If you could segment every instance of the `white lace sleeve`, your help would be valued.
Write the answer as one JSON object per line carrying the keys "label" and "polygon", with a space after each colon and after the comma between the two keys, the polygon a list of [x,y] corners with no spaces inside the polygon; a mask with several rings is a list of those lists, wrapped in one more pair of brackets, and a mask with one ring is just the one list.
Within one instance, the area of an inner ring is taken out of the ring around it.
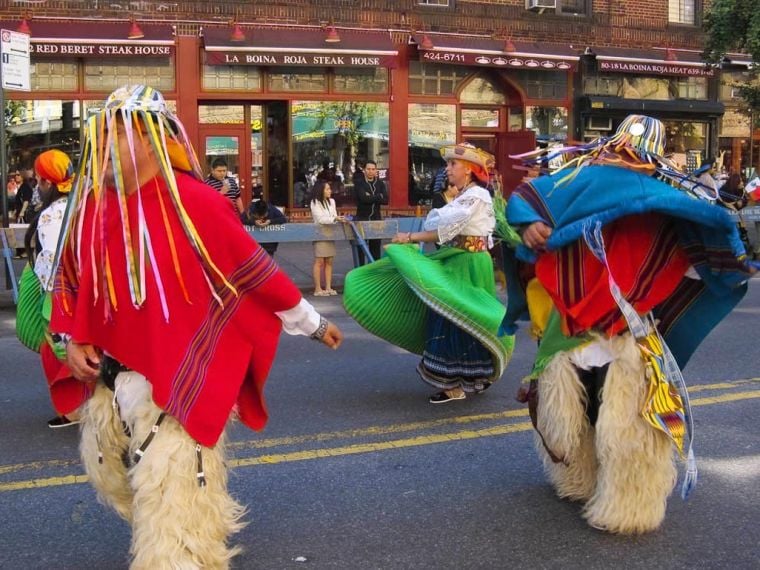
{"label": "white lace sleeve", "polygon": [[66,204],[66,200],[58,200],[45,209],[40,215],[37,231],[37,237],[41,250],[35,261],[34,271],[40,280],[43,290],[48,291],[52,289],[52,268],[59,236],[62,226],[63,217],[65,213]]}
{"label": "white lace sleeve", "polygon": [[438,242],[442,244],[448,242],[458,235],[468,223],[477,210],[482,201],[477,195],[463,195],[441,208],[437,209],[431,211],[425,221],[423,226],[425,230],[437,230],[438,234]]}

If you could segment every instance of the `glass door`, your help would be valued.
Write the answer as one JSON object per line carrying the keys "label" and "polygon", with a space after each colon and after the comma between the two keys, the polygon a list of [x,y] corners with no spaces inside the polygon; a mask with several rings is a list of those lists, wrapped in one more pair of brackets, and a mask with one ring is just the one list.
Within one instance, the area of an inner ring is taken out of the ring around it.
{"label": "glass door", "polygon": [[214,125],[203,125],[200,130],[201,146],[199,160],[203,169],[204,176],[209,176],[212,172],[214,163],[225,162],[227,167],[227,176],[233,178],[238,185],[244,206],[250,202],[251,196],[249,178],[243,174],[248,168],[247,138],[242,127],[237,127]]}

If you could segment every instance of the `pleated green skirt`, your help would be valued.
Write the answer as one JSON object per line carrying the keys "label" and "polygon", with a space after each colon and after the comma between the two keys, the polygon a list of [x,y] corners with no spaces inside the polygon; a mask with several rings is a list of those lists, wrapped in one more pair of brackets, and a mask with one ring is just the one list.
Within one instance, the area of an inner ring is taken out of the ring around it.
{"label": "pleated green skirt", "polygon": [[410,352],[422,355],[426,348],[430,311],[434,312],[475,338],[490,353],[493,363],[492,372],[484,380],[491,383],[499,379],[509,361],[514,345],[514,335],[500,334],[500,326],[505,313],[505,306],[496,296],[492,261],[488,252],[470,253],[458,248],[446,247],[428,254],[420,254],[418,246],[397,244],[387,247],[385,257],[374,263],[354,269],[346,276],[343,299],[346,310],[360,325],[373,334]]}

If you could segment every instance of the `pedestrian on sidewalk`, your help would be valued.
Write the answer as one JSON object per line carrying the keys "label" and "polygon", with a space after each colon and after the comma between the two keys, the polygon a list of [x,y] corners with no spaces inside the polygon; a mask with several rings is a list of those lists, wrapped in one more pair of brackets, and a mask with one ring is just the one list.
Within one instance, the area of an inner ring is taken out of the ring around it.
{"label": "pedestrian on sidewalk", "polygon": [[[357,205],[354,221],[377,221],[382,220],[381,205],[388,205],[388,193],[384,182],[379,179],[376,161],[368,160],[365,165],[363,175],[357,176],[354,181],[354,192]],[[380,259],[382,253],[381,248],[381,240],[377,239],[367,240],[370,253],[375,260]],[[359,265],[363,265],[367,262],[365,254],[362,248],[358,248]]]}
{"label": "pedestrian on sidewalk", "polygon": [[[328,240],[313,241],[315,261],[313,266],[314,296],[333,296],[338,294],[332,287],[333,260],[336,254],[335,242]],[[325,225],[330,225],[345,221],[345,217],[338,215],[335,201],[331,198],[332,192],[331,186],[326,180],[318,179],[315,184],[313,195],[310,205],[312,217],[315,223]],[[326,286],[322,287],[322,275]]]}
{"label": "pedestrian on sidewalk", "polygon": [[[83,410],[80,451],[86,471],[101,500],[132,525],[132,568],[226,568],[240,547],[229,547],[228,538],[242,527],[243,507],[228,494],[224,431],[233,411],[244,424],[259,431],[268,422],[263,388],[273,361],[280,332],[310,336],[335,349],[342,343],[342,333],[314,310],[266,252],[246,233],[228,199],[204,185],[200,167],[182,124],[167,108],[162,94],[147,86],[120,88],[108,97],[102,111],[88,119],[81,163],[64,228],[56,281],[51,329],[66,336],[68,364],[75,376],[90,387],[91,395]],[[104,168],[105,186],[101,186],[100,169]]]}

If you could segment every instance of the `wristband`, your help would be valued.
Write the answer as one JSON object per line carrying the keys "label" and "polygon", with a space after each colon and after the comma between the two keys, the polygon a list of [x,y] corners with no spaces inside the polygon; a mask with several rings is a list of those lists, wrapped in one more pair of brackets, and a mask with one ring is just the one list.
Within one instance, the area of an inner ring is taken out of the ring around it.
{"label": "wristband", "polygon": [[328,327],[328,322],[326,318],[320,316],[320,322],[318,327],[315,332],[310,335],[310,339],[311,338],[315,340],[320,341],[324,338]]}

